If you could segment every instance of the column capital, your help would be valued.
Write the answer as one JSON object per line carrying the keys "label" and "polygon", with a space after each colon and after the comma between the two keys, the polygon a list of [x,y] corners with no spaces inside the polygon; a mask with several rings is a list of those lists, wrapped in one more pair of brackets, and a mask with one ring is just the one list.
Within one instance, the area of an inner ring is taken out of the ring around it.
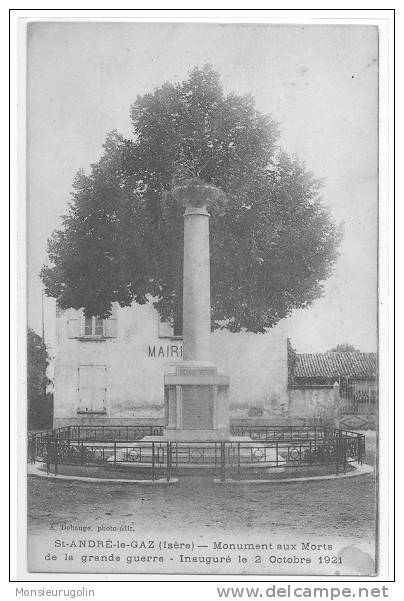
{"label": "column capital", "polygon": [[207,210],[206,207],[195,207],[191,206],[187,206],[184,214],[184,218],[187,217],[197,215],[201,215],[210,218],[210,215]]}
{"label": "column capital", "polygon": [[176,200],[182,203],[186,209],[186,214],[190,214],[191,210],[199,209],[205,212],[207,207],[225,196],[222,190],[210,184],[190,182],[175,186],[172,190],[172,194]]}

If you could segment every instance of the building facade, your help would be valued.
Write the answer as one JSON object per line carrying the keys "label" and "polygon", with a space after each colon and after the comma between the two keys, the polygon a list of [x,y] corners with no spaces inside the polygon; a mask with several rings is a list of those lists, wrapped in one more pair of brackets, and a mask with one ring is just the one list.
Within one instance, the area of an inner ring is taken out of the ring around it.
{"label": "building facade", "polygon": [[[115,304],[110,320],[86,319],[83,312],[71,309],[57,312],[54,384],[54,428],[77,424],[99,425],[164,424],[164,373],[172,364],[182,360],[183,352],[182,338],[174,334],[169,324],[162,322],[152,304],[134,305],[123,309]],[[212,333],[212,358],[220,370],[230,376],[230,405],[231,419],[239,420],[259,418],[278,420],[288,415],[287,321],[284,320],[266,334],[258,334],[243,332],[234,334],[226,330],[218,330]]]}

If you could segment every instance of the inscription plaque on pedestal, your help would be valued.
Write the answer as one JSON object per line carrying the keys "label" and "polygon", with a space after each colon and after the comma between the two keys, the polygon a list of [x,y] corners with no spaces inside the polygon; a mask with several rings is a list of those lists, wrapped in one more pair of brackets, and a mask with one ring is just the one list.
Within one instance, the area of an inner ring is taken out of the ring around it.
{"label": "inscription plaque on pedestal", "polygon": [[194,386],[182,385],[182,425],[184,429],[194,430],[201,429],[212,429],[214,426],[213,420],[214,404],[214,392],[212,386]]}
{"label": "inscription plaque on pedestal", "polygon": [[213,367],[179,367],[178,365],[176,372],[178,376],[208,376],[217,374],[217,368]]}

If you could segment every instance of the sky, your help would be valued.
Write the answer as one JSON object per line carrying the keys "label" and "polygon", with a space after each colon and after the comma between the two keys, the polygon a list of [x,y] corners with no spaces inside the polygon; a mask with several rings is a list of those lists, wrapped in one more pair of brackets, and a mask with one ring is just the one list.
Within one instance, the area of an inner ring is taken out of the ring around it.
{"label": "sky", "polygon": [[[279,143],[288,153],[297,155],[314,175],[324,181],[323,198],[338,223],[344,222],[345,236],[333,275],[326,281],[324,296],[307,309],[295,311],[288,320],[289,336],[297,352],[322,352],[346,341],[363,351],[375,351],[377,344],[377,218],[378,184],[378,38],[376,27],[360,25],[295,25],[249,24],[44,22],[30,24],[28,32],[27,139],[28,324],[40,334],[42,287],[38,272],[47,260],[46,242],[53,230],[61,226],[61,215],[66,213],[75,174],[81,167],[88,173],[91,164],[99,160],[106,134],[114,128],[127,137],[131,136],[129,109],[137,95],[151,92],[165,82],[183,81],[193,67],[211,63],[220,74],[225,91],[253,95],[257,109],[279,122],[281,134]],[[54,300],[45,299],[45,337],[52,343],[54,328]]]}

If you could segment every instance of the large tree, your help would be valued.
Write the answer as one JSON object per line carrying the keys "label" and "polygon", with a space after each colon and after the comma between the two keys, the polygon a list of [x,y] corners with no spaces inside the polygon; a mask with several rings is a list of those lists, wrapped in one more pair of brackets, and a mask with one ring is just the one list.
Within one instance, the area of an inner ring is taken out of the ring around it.
{"label": "large tree", "polygon": [[27,389],[28,411],[28,430],[45,429],[52,428],[53,410],[53,404],[52,395],[46,391],[50,381],[46,373],[49,360],[47,350],[42,338],[31,329],[29,328],[27,334]]}
{"label": "large tree", "polygon": [[291,158],[277,146],[278,126],[273,120],[257,111],[251,97],[224,93],[217,74],[209,65],[201,69],[195,68],[185,82],[174,84],[167,83],[150,94],[138,96],[131,109],[134,139],[126,139],[114,131],[107,137],[103,155],[87,176],[81,170],[75,179],[73,197],[61,229],[53,233],[48,243],[50,265],[43,268],[41,274],[48,295],[56,297],[61,308],[84,308],[86,315],[108,316],[112,301],[128,307],[133,301],[143,303],[151,298],[163,319],[179,322],[182,314],[182,296],[183,210],[171,193],[173,186],[186,180],[211,183],[223,190],[223,198],[210,206],[212,327],[263,332],[297,308],[307,307],[323,293],[322,283],[332,272],[342,234],[320,197],[320,184],[297,158]]}

